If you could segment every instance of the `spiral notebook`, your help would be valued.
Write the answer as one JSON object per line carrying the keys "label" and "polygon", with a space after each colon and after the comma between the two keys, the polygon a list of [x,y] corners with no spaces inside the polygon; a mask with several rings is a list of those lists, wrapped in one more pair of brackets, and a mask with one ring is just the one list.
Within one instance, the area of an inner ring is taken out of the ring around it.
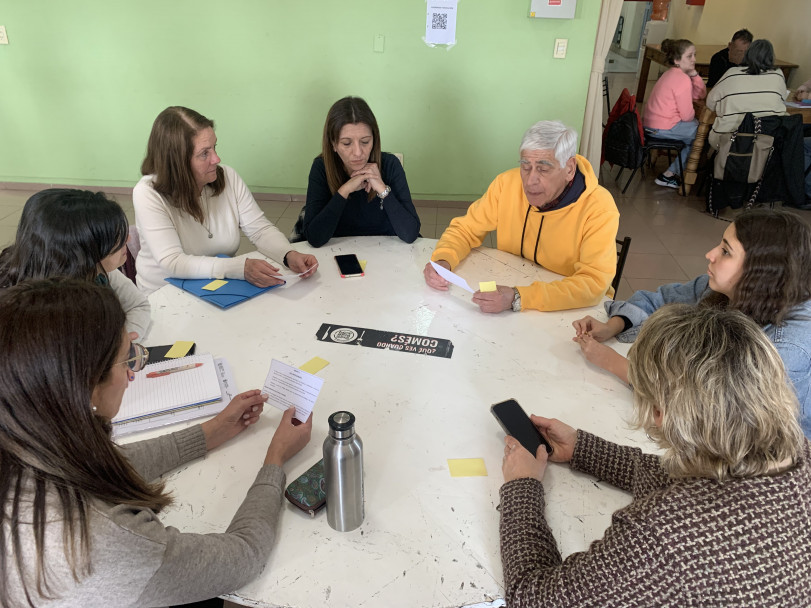
{"label": "spiral notebook", "polygon": [[[124,394],[119,412],[111,421],[114,426],[142,420],[218,401],[222,395],[214,360],[211,354],[200,354],[147,365],[144,370],[135,374],[135,380],[131,382]],[[202,363],[199,367],[168,374],[164,376],[149,378],[146,374],[198,363]]]}

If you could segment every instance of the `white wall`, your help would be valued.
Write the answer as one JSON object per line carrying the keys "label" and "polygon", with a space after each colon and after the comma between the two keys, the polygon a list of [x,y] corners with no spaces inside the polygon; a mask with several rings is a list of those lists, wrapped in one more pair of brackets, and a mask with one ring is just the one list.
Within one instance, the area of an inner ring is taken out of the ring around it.
{"label": "white wall", "polygon": [[767,38],[774,45],[777,58],[798,64],[799,68],[793,72],[787,85],[793,89],[811,78],[811,0],[707,0],[705,7],[685,5],[684,0],[672,0],[670,6],[668,37],[687,38],[697,44],[711,44],[726,45],[735,31],[745,27],[752,32],[755,38]]}

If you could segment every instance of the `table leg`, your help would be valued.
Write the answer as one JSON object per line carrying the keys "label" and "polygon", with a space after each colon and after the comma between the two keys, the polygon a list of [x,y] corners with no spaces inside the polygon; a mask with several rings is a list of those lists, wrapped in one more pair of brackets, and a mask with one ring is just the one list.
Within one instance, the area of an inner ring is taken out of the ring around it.
{"label": "table leg", "polygon": [[636,102],[641,105],[644,101],[651,61],[651,58],[646,51],[642,62],[636,94]]}
{"label": "table leg", "polygon": [[683,176],[684,182],[684,189],[685,195],[689,195],[692,187],[695,183],[697,179],[697,171],[704,148],[705,143],[714,120],[715,114],[711,111],[705,109],[700,116],[695,140],[694,140],[684,169],[685,175]]}

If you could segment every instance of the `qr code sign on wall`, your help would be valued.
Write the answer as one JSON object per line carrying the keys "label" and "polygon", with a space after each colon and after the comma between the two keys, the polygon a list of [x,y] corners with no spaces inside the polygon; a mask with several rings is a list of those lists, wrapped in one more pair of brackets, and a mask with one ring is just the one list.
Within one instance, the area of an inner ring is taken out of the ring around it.
{"label": "qr code sign on wall", "polygon": [[432,29],[437,30],[446,30],[448,22],[448,13],[432,13]]}

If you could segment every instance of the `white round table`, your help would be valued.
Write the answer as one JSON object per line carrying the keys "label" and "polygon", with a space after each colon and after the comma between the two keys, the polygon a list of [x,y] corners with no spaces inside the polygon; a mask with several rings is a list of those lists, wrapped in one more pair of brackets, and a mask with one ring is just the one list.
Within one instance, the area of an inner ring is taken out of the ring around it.
{"label": "white round table", "polygon": [[[422,272],[437,240],[420,238],[411,246],[393,237],[336,238],[318,250],[299,243],[296,249],[314,253],[321,263],[315,277],[268,292],[228,310],[219,309],[170,285],[150,295],[154,320],[147,345],[194,339],[198,350],[229,359],[240,391],[262,387],[273,357],[296,367],[318,355],[331,363],[317,374],[326,380],[315,407],[312,442],[285,466],[288,484],[319,459],[330,413],[344,408],[356,414],[356,429],[364,444],[366,520],[358,530],[342,534],[329,528],[324,510],[313,519],[286,502],[278,539],[263,575],[227,599],[253,606],[321,607],[326,606],[459,606],[491,601],[504,596],[498,534],[503,434],[489,410],[490,404],[515,397],[527,412],[555,417],[619,443],[652,447],[641,432],[630,430],[631,390],[617,379],[587,363],[573,340],[572,321],[586,314],[606,316],[601,307],[568,311],[483,314],[471,301],[471,294],[456,287],[442,293],[426,286]],[[167,476],[177,502],[161,516],[164,522],[187,532],[224,532],[256,474],[282,412],[267,406],[259,423],[226,445]],[[584,549],[608,527],[612,512],[630,502],[630,495],[559,465],[550,465],[544,481],[547,494],[547,518],[564,556]],[[315,334],[323,322],[451,339],[455,348],[451,359],[318,341]],[[480,280],[518,286],[559,277],[527,261],[495,249],[479,248],[456,269],[474,289]],[[484,458],[488,476],[451,478],[447,458]],[[352,252],[367,263],[365,277],[340,279],[333,255]],[[124,438],[128,442],[177,429],[168,427]],[[612,344],[625,355],[628,346]]]}

